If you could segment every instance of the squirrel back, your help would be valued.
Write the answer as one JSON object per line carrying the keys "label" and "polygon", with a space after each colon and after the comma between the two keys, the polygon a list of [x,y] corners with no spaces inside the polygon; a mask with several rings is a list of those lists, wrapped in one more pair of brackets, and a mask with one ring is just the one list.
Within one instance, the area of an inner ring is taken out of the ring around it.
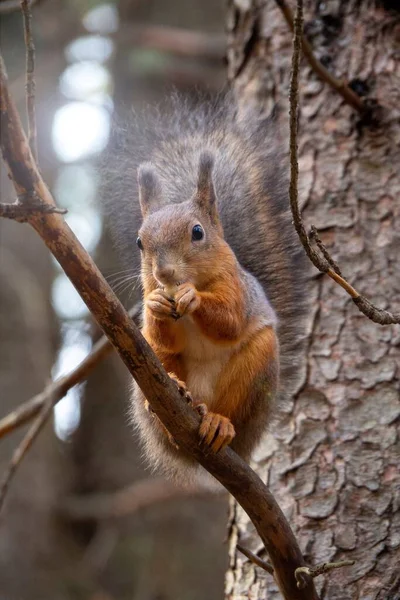
{"label": "squirrel back", "polygon": [[146,119],[134,117],[125,127],[116,127],[105,169],[105,205],[116,244],[133,270],[137,272],[139,268],[139,254],[136,250],[135,241],[142,220],[137,195],[137,168],[140,163],[150,160],[156,170],[161,183],[166,204],[181,203],[190,198],[197,184],[199,158],[202,152],[211,151],[214,157],[213,180],[225,238],[241,265],[259,281],[278,317],[277,330],[280,348],[280,379],[282,383],[276,401],[277,406],[290,395],[300,376],[305,338],[306,297],[305,293],[307,273],[305,255],[292,225],[288,196],[287,158],[276,139],[276,126],[271,118],[266,119],[249,111],[239,117],[236,103],[232,92],[213,98],[199,98],[194,102],[174,94],[167,106],[151,112]]}

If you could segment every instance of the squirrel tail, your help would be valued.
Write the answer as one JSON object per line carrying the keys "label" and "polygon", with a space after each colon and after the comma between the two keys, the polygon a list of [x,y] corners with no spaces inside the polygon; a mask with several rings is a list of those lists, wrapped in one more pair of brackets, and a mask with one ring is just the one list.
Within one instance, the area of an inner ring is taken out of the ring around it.
{"label": "squirrel tail", "polygon": [[[280,385],[276,400],[278,412],[301,388],[306,376],[306,366],[305,354],[308,335],[307,325],[310,308],[307,292],[310,275],[310,264],[295,230],[289,200],[288,130],[280,131],[275,111],[268,117],[264,117],[251,106],[237,108],[235,117],[239,131],[238,136],[243,141],[240,149],[242,158],[240,169],[242,175],[246,176],[249,188],[246,202],[250,208],[247,218],[241,220],[241,241],[235,247],[236,254],[243,267],[255,275],[261,284],[278,317],[278,326],[277,330],[280,347]],[[248,148],[248,153],[244,152],[244,148]]]}

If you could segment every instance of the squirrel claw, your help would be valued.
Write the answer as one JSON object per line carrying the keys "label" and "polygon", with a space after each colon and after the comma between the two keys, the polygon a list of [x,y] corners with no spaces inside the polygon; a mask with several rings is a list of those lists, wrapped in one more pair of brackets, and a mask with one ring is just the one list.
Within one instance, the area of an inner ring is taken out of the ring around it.
{"label": "squirrel claw", "polygon": [[202,403],[195,406],[195,409],[201,417],[204,417],[208,412],[208,408],[206,404],[204,403]]}
{"label": "squirrel claw", "polygon": [[217,453],[231,443],[236,434],[234,427],[228,418],[216,413],[208,412],[203,416],[199,431],[201,443],[210,449],[213,453]]}
{"label": "squirrel claw", "polygon": [[175,382],[178,388],[178,390],[181,396],[186,400],[188,404],[192,404],[193,403],[193,399],[185,383],[176,376],[175,373],[171,372],[167,374],[169,375],[169,377]]}

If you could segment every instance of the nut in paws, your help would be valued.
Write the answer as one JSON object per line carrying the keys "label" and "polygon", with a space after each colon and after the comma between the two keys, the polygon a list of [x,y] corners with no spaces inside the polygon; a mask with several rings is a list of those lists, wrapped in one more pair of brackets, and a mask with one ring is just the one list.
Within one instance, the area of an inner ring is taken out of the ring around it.
{"label": "nut in paws", "polygon": [[146,306],[148,310],[152,313],[154,317],[161,320],[171,318],[176,319],[177,317],[175,302],[165,291],[160,289],[156,289],[149,294],[146,299]]}

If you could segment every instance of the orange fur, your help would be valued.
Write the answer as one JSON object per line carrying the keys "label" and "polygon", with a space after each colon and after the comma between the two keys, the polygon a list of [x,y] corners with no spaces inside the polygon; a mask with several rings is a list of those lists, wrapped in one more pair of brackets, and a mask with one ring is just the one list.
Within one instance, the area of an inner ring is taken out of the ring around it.
{"label": "orange fur", "polygon": [[149,310],[145,309],[145,323],[142,332],[144,336],[155,352],[179,353],[184,349],[185,343],[185,334],[181,323],[173,321],[171,318],[167,320],[163,320],[153,317]]}
{"label": "orange fur", "polygon": [[226,343],[231,343],[238,340],[243,333],[244,325],[244,317],[245,311],[243,293],[241,293],[241,287],[237,277],[228,276],[220,280],[217,285],[213,286],[209,291],[199,292],[201,303],[199,308],[194,314],[194,319],[204,334],[215,342]]}
{"label": "orange fur", "polygon": [[[277,363],[278,359],[278,346],[275,332],[272,327],[266,327],[253,335],[247,343],[236,353],[232,357],[223,370],[220,375],[211,409],[229,418],[237,426],[246,419],[251,408],[249,401],[251,397],[250,391],[259,374],[266,372],[266,366],[269,371],[268,383],[269,391],[274,392],[277,385],[278,375]],[[269,357],[266,362],[266,356]]]}

